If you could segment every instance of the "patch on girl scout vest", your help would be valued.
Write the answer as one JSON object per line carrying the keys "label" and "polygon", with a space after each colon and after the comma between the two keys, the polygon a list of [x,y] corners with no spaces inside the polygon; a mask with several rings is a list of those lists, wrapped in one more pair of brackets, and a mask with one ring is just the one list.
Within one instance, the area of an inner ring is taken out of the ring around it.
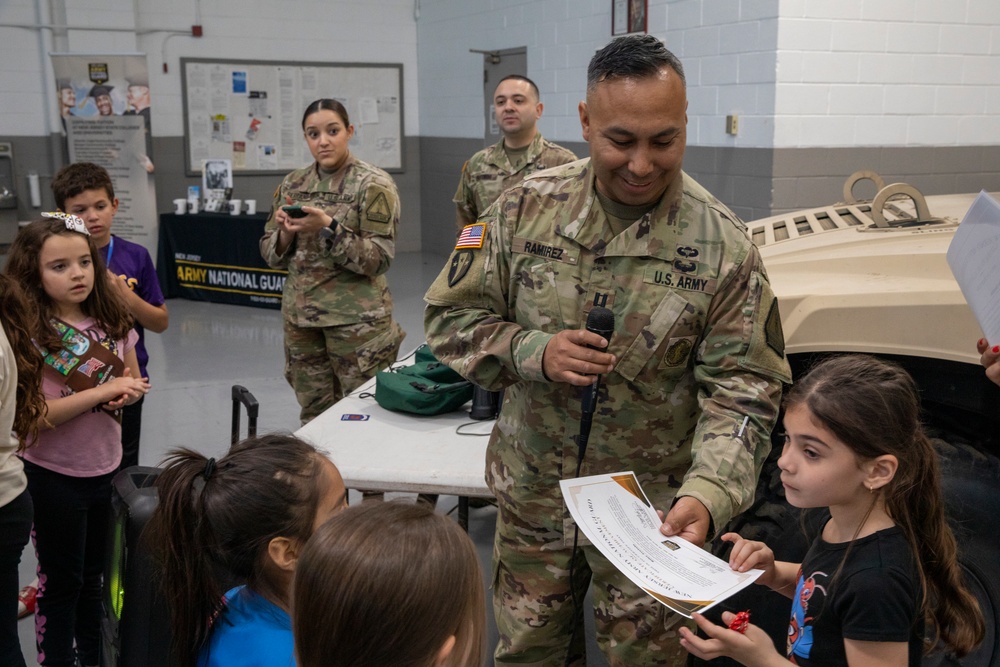
{"label": "patch on girl scout vest", "polygon": [[473,252],[470,250],[456,250],[453,254],[450,261],[448,276],[448,286],[453,287],[466,276],[473,262]]}
{"label": "patch on girl scout vest", "polygon": [[767,344],[779,357],[784,358],[784,342],[782,326],[779,312],[777,299],[773,299],[765,323],[765,340]]}
{"label": "patch on girl scout vest", "polygon": [[466,248],[481,248],[485,238],[486,223],[473,223],[464,227],[457,240],[455,250]]}
{"label": "patch on girl scout vest", "polygon": [[366,218],[370,221],[384,224],[390,222],[392,215],[392,210],[389,204],[385,191],[377,190],[378,193],[368,206],[365,211]]}
{"label": "patch on girl scout vest", "polygon": [[[55,350],[43,350],[45,364],[61,376],[61,380],[72,392],[77,393],[99,386],[113,379],[124,375],[125,365],[115,352],[98,342],[92,340],[84,333],[77,330],[71,325],[57,318],[51,318],[50,323],[61,338],[62,348]],[[116,418],[120,415],[120,410],[103,410]]]}

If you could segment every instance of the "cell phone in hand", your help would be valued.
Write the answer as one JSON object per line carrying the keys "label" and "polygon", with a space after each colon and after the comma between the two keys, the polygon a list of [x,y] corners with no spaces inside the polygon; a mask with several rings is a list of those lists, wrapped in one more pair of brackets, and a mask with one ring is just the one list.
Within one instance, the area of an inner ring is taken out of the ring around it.
{"label": "cell phone in hand", "polygon": [[308,213],[304,211],[300,205],[289,205],[287,206],[283,206],[282,209],[289,217],[296,218],[300,218],[304,217],[308,215]]}

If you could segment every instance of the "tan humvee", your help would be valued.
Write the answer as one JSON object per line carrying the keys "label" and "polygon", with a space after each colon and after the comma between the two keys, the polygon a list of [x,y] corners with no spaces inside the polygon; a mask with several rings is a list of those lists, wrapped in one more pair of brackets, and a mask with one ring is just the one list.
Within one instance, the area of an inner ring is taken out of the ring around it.
{"label": "tan humvee", "polygon": [[[988,629],[984,645],[959,663],[937,652],[924,657],[923,665],[1000,666],[1000,536],[1000,389],[985,378],[975,343],[983,334],[946,262],[946,252],[957,228],[977,193],[925,197],[905,183],[886,185],[878,175],[867,171],[854,174],[845,183],[842,203],[778,215],[746,224],[761,254],[779,304],[788,357],[796,378],[817,358],[832,353],[867,353],[890,359],[905,367],[920,385],[926,425],[938,451],[948,515],[957,536],[966,577],[986,616]],[[782,444],[778,436],[760,479],[754,506],[730,524],[729,529],[768,543],[778,560],[801,560],[809,540],[800,529],[816,518],[787,506],[775,463]],[[783,650],[788,626],[788,600],[753,586],[722,605],[733,611],[751,608],[755,618]],[[873,200],[855,201],[852,191],[862,179],[874,180],[878,191]],[[728,545],[716,543],[712,550],[725,555]]]}

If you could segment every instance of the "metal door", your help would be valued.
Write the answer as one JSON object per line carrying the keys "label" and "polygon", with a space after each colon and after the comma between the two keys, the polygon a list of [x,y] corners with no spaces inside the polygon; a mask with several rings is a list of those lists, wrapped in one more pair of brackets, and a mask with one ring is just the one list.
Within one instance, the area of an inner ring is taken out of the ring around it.
{"label": "metal door", "polygon": [[488,52],[483,52],[484,62],[484,80],[483,88],[485,120],[484,146],[492,145],[500,140],[500,132],[495,117],[493,107],[493,96],[499,81],[506,76],[513,74],[527,75],[527,55],[525,46],[519,48]]}

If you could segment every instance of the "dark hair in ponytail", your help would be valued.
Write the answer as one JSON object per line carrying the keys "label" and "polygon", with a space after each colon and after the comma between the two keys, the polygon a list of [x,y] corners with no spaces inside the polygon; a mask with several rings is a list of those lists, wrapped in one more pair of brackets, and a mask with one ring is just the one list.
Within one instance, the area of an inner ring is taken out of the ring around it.
{"label": "dark hair in ponytail", "polygon": [[342,103],[336,100],[327,98],[322,98],[314,101],[307,107],[303,115],[302,122],[302,128],[305,129],[306,123],[309,116],[321,110],[328,110],[332,111],[338,115],[346,128],[350,125],[350,123],[347,110]]}
{"label": "dark hair in ponytail", "polygon": [[323,493],[319,455],[313,447],[291,435],[267,435],[238,442],[217,462],[187,448],[171,451],[156,482],[160,500],[143,534],[159,565],[162,589],[169,605],[176,654],[182,665],[194,665],[201,648],[208,642],[214,617],[223,610],[223,593],[219,572],[225,572],[254,590],[274,599],[287,600],[287,591],[268,576],[268,545],[273,538],[282,536],[306,541],[311,535],[319,501]]}
{"label": "dark hair in ponytail", "polygon": [[956,540],[945,518],[940,473],[936,453],[920,422],[920,396],[915,383],[907,372],[895,364],[868,355],[844,355],[823,360],[793,385],[785,400],[785,408],[804,406],[863,462],[887,454],[897,458],[898,466],[893,479],[875,493],[882,495],[886,511],[903,532],[913,552],[924,592],[923,613],[934,633],[934,645],[944,644],[959,657],[966,655],[982,641],[985,633],[985,623],[977,601],[964,585],[958,560]]}

